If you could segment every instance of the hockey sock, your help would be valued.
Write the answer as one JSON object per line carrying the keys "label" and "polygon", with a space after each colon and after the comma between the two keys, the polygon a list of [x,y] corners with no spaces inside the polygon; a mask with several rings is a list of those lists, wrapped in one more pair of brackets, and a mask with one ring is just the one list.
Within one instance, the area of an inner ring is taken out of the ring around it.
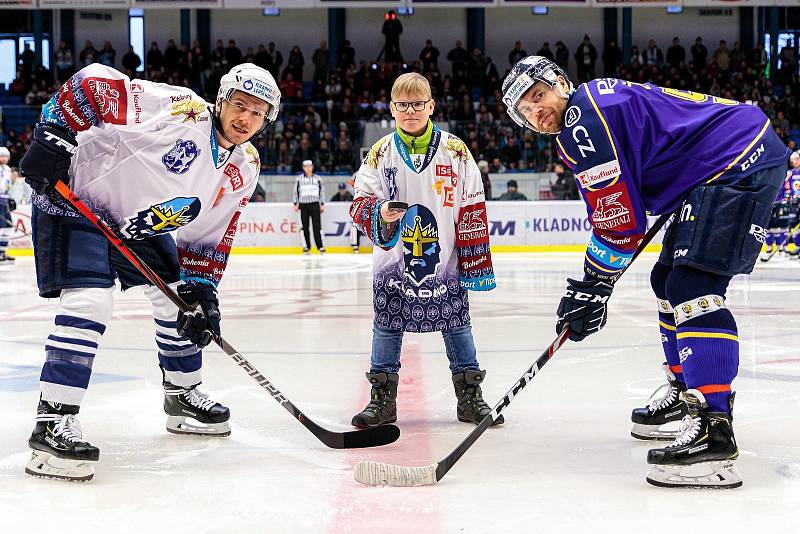
{"label": "hockey sock", "polygon": [[793,235],[792,237],[792,241],[796,247],[800,247],[800,231],[796,231]]}
{"label": "hockey sock", "polygon": [[158,350],[159,363],[162,369],[165,381],[177,386],[190,387],[199,384],[202,380],[201,370],[202,364],[202,351],[189,340],[177,333],[177,317],[178,309],[159,289],[153,286],[148,286],[144,292],[151,302],[156,330],[155,339]]}
{"label": "hockey sock", "polygon": [[677,346],[675,321],[673,309],[667,297],[666,288],[667,277],[672,270],[671,266],[656,262],[651,272],[651,285],[658,300],[659,329],[661,334],[662,348],[670,370],[679,382],[685,383],[682,369],[679,358]]}
{"label": "hockey sock", "polygon": [[773,230],[769,230],[767,233],[765,240],[765,244],[767,248],[768,251],[773,249],[772,248],[776,241],[776,235]]}
{"label": "hockey sock", "polygon": [[89,383],[94,358],[97,352],[100,339],[111,316],[113,305],[113,287],[109,288],[83,288],[62,290],[58,311],[55,320],[55,329],[46,341],[45,348],[46,360],[41,373],[40,383],[42,400],[71,405],[80,405]]}
{"label": "hockey sock", "polygon": [[668,276],[667,291],[675,311],[677,349],[688,389],[698,389],[704,396],[711,411],[730,413],[729,400],[731,392],[731,383],[738,373],[739,355],[738,335],[736,323],[731,313],[725,306],[724,296],[731,277],[712,274],[688,267],[679,266]]}

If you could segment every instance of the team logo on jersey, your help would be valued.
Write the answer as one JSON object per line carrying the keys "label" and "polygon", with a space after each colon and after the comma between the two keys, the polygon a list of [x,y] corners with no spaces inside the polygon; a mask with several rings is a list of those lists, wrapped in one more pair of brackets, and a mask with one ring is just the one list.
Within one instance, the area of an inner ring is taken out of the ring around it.
{"label": "team logo on jersey", "polygon": [[206,109],[205,104],[190,100],[188,101],[180,101],[172,104],[172,109],[171,116],[176,117],[183,116],[183,123],[190,121],[194,123],[202,122],[208,120],[208,117],[201,116]]}
{"label": "team logo on jersey", "polygon": [[623,182],[603,188],[598,191],[585,191],[586,202],[593,207],[591,218],[592,227],[602,230],[615,229],[619,231],[634,229],[636,225],[632,215],[632,207],[628,190]]}
{"label": "team logo on jersey", "polygon": [[454,159],[464,162],[468,161],[470,158],[469,152],[464,142],[460,139],[456,137],[452,137],[446,140],[445,145],[446,149]]}
{"label": "team logo on jersey", "polygon": [[99,112],[105,122],[116,124],[126,124],[126,118],[125,113],[120,113],[120,110],[126,110],[127,106],[127,93],[123,80],[116,80],[100,78],[89,78],[83,83],[86,83],[93,96]]}
{"label": "team logo on jersey", "polygon": [[177,197],[167,201],[152,205],[146,209],[138,212],[135,216],[128,218],[129,223],[124,230],[127,236],[132,239],[143,239],[175,230],[189,223],[199,215],[201,207],[201,201],[195,197]]}
{"label": "team logo on jersey", "polygon": [[384,168],[384,175],[388,192],[388,200],[394,200],[397,195],[396,176],[398,171],[397,167]]}
{"label": "team logo on jersey", "polygon": [[175,146],[170,149],[170,151],[162,156],[162,162],[168,171],[175,174],[183,174],[187,172],[199,155],[201,151],[193,141],[180,139],[176,141]]}
{"label": "team logo on jersey", "polygon": [[581,116],[581,111],[579,107],[575,106],[570,106],[572,107],[568,108],[565,114],[565,127],[569,128],[573,126],[580,120]]}
{"label": "team logo on jersey", "polygon": [[404,250],[405,276],[417,286],[421,286],[425,281],[434,277],[436,272],[436,268],[440,261],[440,251],[437,221],[432,212],[424,206],[416,204],[410,207],[402,220],[401,227],[401,238]]}

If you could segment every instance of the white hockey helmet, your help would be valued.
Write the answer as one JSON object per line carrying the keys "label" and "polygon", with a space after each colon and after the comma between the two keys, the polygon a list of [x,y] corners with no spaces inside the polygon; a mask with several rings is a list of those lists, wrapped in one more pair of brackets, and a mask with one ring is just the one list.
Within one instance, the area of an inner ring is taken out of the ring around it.
{"label": "white hockey helmet", "polygon": [[0,147],[0,157],[9,157],[9,159],[11,155],[9,150],[5,147]]}
{"label": "white hockey helmet", "polygon": [[[789,161],[793,164],[800,160],[800,150],[796,150],[790,154]],[[0,156],[2,156],[2,149],[0,149]]]}
{"label": "white hockey helmet", "polygon": [[280,101],[281,93],[271,73],[264,69],[252,63],[244,63],[234,67],[221,78],[217,99],[218,104],[230,98],[235,90],[245,93],[267,102],[271,106],[265,122],[265,125],[274,122],[277,118],[280,108]]}
{"label": "white hockey helmet", "polygon": [[552,87],[556,85],[559,76],[564,78],[568,86],[566,97],[574,92],[574,87],[567,75],[558,65],[545,57],[532,55],[525,58],[516,63],[504,80],[502,88],[503,95],[502,99],[512,120],[521,127],[536,131],[526,117],[517,110],[517,105],[527,91],[537,83],[543,82]]}

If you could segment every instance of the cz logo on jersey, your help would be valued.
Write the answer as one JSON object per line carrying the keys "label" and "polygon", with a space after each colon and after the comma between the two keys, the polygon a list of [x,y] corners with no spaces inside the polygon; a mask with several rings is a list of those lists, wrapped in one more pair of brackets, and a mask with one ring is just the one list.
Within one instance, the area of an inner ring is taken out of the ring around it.
{"label": "cz logo on jersey", "polygon": [[233,164],[229,163],[223,171],[225,175],[229,177],[230,184],[233,191],[236,191],[240,189],[244,186],[244,181],[242,177],[239,169]]}
{"label": "cz logo on jersey", "polygon": [[162,156],[162,162],[168,171],[175,174],[183,174],[187,172],[199,155],[201,151],[193,141],[178,139],[174,147],[167,153]]}
{"label": "cz logo on jersey", "polygon": [[170,200],[157,204],[152,205],[146,209],[138,212],[135,216],[128,219],[129,223],[124,232],[132,239],[143,239],[175,230],[189,223],[199,215],[201,207],[201,201],[195,197],[177,197]]}

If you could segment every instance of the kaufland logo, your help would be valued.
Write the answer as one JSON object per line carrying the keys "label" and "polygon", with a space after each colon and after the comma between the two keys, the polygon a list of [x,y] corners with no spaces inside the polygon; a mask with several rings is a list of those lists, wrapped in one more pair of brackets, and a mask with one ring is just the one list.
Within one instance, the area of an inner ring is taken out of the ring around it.
{"label": "kaufland logo", "polygon": [[582,188],[587,188],[591,186],[620,176],[621,172],[618,160],[612,160],[612,161],[598,165],[580,173],[576,176]]}

